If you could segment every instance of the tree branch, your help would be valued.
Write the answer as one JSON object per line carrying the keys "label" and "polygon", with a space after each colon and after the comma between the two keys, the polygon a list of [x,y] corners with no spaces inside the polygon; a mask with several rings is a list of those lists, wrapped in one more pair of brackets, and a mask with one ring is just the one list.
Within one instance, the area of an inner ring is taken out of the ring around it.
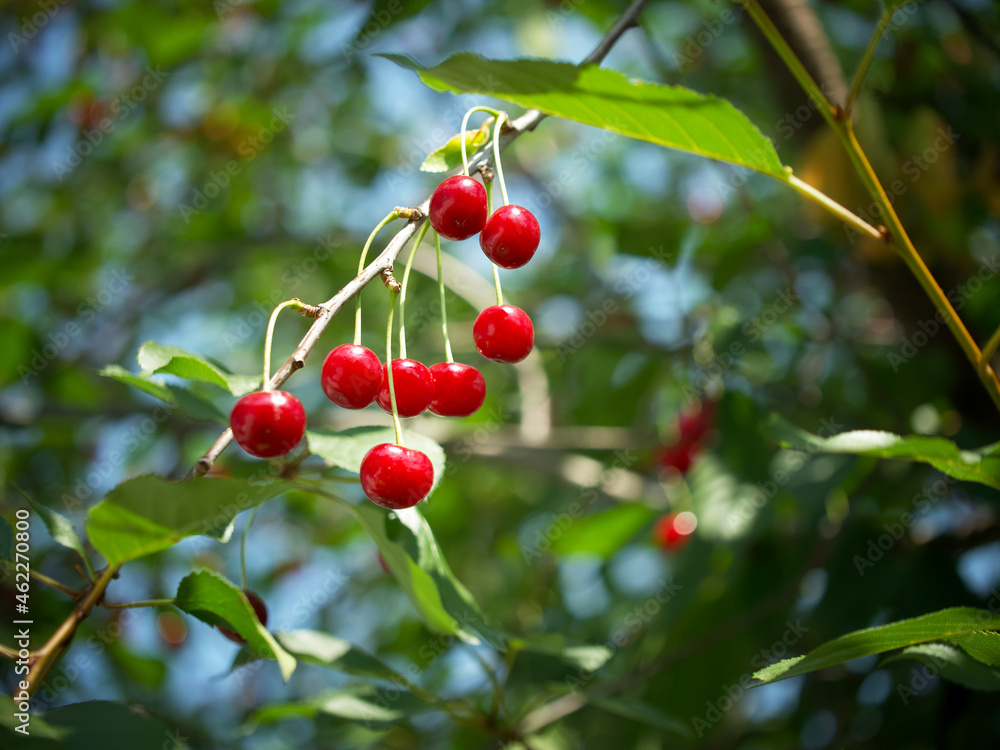
{"label": "tree branch", "polygon": [[[418,212],[390,241],[381,254],[356,277],[320,307],[321,311],[294,352],[270,380],[270,389],[279,389],[295,371],[303,367],[307,358],[336,313],[366,286],[391,268],[397,256],[412,238],[425,220],[429,204],[429,197],[417,207]],[[624,33],[637,24],[637,19],[649,0],[634,0],[618,21],[608,32],[584,62],[590,64],[600,63]],[[534,130],[546,115],[537,110],[530,110],[509,123],[509,127],[500,137],[499,147],[501,151],[524,133]],[[208,472],[233,439],[232,430],[227,428],[188,473],[187,478],[200,477]],[[492,144],[485,144],[469,164],[469,173],[493,166]]]}

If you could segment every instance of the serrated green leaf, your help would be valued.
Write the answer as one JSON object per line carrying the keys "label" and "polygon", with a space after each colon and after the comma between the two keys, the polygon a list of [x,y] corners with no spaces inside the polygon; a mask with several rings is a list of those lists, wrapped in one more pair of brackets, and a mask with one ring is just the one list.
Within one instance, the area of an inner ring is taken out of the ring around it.
{"label": "serrated green leaf", "polygon": [[250,602],[238,587],[214,571],[201,570],[186,577],[180,582],[175,600],[176,607],[213,626],[222,626],[237,633],[244,638],[252,652],[264,658],[275,658],[286,683],[296,666],[296,659],[284,649],[258,620]]}
{"label": "serrated green leaf", "polygon": [[[461,134],[459,133],[450,138],[446,143],[428,155],[420,167],[421,171],[433,173],[445,172],[462,166]],[[470,159],[477,149],[488,140],[490,132],[486,124],[493,121],[491,117],[484,125],[477,130],[466,132],[466,157]]]}
{"label": "serrated green leaf", "polygon": [[290,488],[286,483],[256,484],[247,481],[206,478],[181,482],[171,482],[157,476],[147,475],[127,481],[115,488],[89,511],[86,524],[87,533],[93,545],[107,560],[110,565],[115,565],[169,548],[186,536],[204,534],[218,539],[225,538],[234,518],[242,511],[256,506]]}
{"label": "serrated green leaf", "polygon": [[380,660],[346,641],[330,634],[308,630],[298,630],[278,633],[274,636],[283,647],[301,661],[335,669],[349,674],[391,680],[400,685],[407,684],[405,678]]}
{"label": "serrated green leaf", "polygon": [[137,356],[137,361],[142,371],[138,377],[147,378],[153,374],[170,374],[181,378],[216,384],[237,397],[256,390],[261,386],[261,377],[234,374],[219,365],[200,356],[175,347],[165,346],[153,341],[147,341],[140,346]]}
{"label": "serrated green leaf", "polygon": [[905,659],[913,659],[927,666],[932,674],[970,689],[988,691],[1000,691],[1000,671],[973,658],[957,646],[945,643],[927,643],[906,648],[901,652],[886,659],[883,663],[888,663]]}
{"label": "serrated green leaf", "polygon": [[923,436],[900,436],[889,432],[866,430],[843,432],[827,438],[817,436],[793,426],[777,415],[773,415],[765,425],[765,433],[785,447],[798,449],[814,453],[850,454],[926,463],[956,479],[977,482],[1000,490],[1000,456],[995,455],[996,445],[976,450],[963,450],[946,438]]}
{"label": "serrated green leaf", "polygon": [[669,716],[655,707],[634,698],[624,699],[610,698],[596,695],[592,693],[586,693],[586,699],[590,705],[630,720],[638,722],[683,736],[689,736],[691,732],[687,724],[679,719]]}
{"label": "serrated green leaf", "polygon": [[859,658],[932,641],[947,640],[973,632],[987,630],[1000,630],[1000,618],[986,610],[964,607],[947,609],[925,615],[880,626],[852,632],[828,642],[806,655],[782,660],[754,673],[754,678],[764,683],[785,679]]}
{"label": "serrated green leaf", "polygon": [[436,90],[486,95],[644,141],[747,167],[786,182],[788,175],[772,144],[747,117],[725,100],[680,87],[634,81],[617,72],[594,65],[579,66],[567,63],[525,59],[507,61],[486,59],[470,53],[460,53],[429,69],[404,55],[381,55],[401,66],[416,71],[425,84]]}
{"label": "serrated green leaf", "polygon": [[1000,633],[989,631],[984,631],[965,634],[948,639],[952,643],[959,646],[972,657],[985,664],[994,667],[1000,667]]}
{"label": "serrated green leaf", "polygon": [[[361,426],[338,431],[324,429],[308,430],[307,435],[309,450],[331,464],[359,474],[362,461],[366,453],[374,446],[383,443],[395,443],[395,435],[392,427],[382,426]],[[428,496],[429,498],[445,473],[445,454],[441,446],[429,438],[414,432],[408,432],[406,436],[407,447],[414,448],[425,453],[431,461],[434,471],[434,479]]]}
{"label": "serrated green leaf", "polygon": [[474,645],[480,643],[480,636],[498,650],[506,651],[507,636],[487,622],[477,603],[468,590],[454,575],[447,563],[427,522],[416,508],[388,513],[374,504],[366,502],[352,509],[362,526],[376,543],[388,567],[429,628],[435,632],[451,634]]}
{"label": "serrated green leaf", "polygon": [[35,502],[25,494],[21,494],[44,524],[53,540],[60,545],[76,551],[82,558],[87,559],[83,544],[72,523],[64,516],[44,505]]}
{"label": "serrated green leaf", "polygon": [[552,549],[560,554],[583,553],[593,554],[608,558],[623,546],[648,524],[655,514],[653,510],[644,505],[636,503],[618,504],[607,510],[580,518],[562,532],[561,536],[552,542]]}

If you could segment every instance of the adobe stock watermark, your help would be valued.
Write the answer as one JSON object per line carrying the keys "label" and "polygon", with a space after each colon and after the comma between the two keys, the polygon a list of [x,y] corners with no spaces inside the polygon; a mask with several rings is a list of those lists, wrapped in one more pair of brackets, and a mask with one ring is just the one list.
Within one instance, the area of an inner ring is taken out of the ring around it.
{"label": "adobe stock watermark", "polygon": [[753,685],[753,672],[764,668],[785,657],[810,629],[802,625],[799,619],[794,622],[787,621],[785,630],[780,639],[776,640],[770,647],[763,649],[752,657],[749,664],[752,671],[744,672],[732,685],[723,685],[721,689],[722,693],[716,700],[706,700],[706,710],[702,716],[691,716],[691,723],[698,737],[702,738],[706,732],[714,726],[739,703]]}
{"label": "adobe stock watermark", "polygon": [[[617,133],[607,129],[600,129],[584,143],[569,153],[569,165],[558,172],[553,179],[541,181],[542,190],[533,199],[535,207],[544,209],[549,206],[564,193],[567,188],[578,181],[581,173],[594,161],[607,151],[610,144],[621,136]],[[622,127],[618,118],[613,124]]]}
{"label": "adobe stock watermark", "polygon": [[615,280],[611,285],[611,294],[599,304],[586,310],[583,321],[557,346],[556,352],[561,362],[565,363],[569,356],[578,351],[605,325],[611,316],[616,314],[622,309],[619,301],[628,302],[646,284],[653,278],[654,271],[665,263],[668,253],[662,244],[657,248],[650,248],[649,257],[643,258],[631,272]]}
{"label": "adobe stock watermark", "polygon": [[69,0],[39,0],[38,5],[39,10],[29,17],[25,16],[20,19],[20,25],[17,32],[9,32],[7,38],[15,54],[37,36],[40,31],[46,27],[57,14],[62,6],[68,4]]}
{"label": "adobe stock watermark", "polygon": [[945,497],[958,480],[945,474],[928,485],[919,493],[915,493],[911,499],[911,506],[914,512],[905,511],[901,514],[898,521],[883,524],[884,533],[876,538],[869,539],[864,555],[854,555],[852,560],[861,578],[895,546],[919,519],[918,513],[925,511]]}
{"label": "adobe stock watermark", "polygon": [[95,127],[86,131],[78,142],[66,148],[66,153],[61,160],[53,163],[53,170],[60,183],[102,144],[105,138],[116,128],[117,124],[124,120],[168,77],[169,73],[162,71],[159,66],[153,67],[147,65],[145,77],[127,92],[114,98],[108,107],[111,116],[101,118]]}
{"label": "adobe stock watermark", "polygon": [[[915,331],[908,337],[904,337],[897,351],[887,353],[886,357],[894,373],[898,373],[901,367],[911,361],[931,340],[942,328],[947,327],[947,315],[938,309],[932,319],[918,321],[919,330]],[[947,291],[945,295],[957,313],[961,311],[972,298],[982,290],[987,282],[995,278],[1000,270],[1000,256],[995,255],[982,261],[976,273],[960,284]]]}
{"label": "adobe stock watermark", "polygon": [[402,0],[389,0],[382,8],[378,8],[365,23],[350,43],[344,42],[340,47],[346,61],[350,61],[353,57],[367,49],[372,43],[392,22],[394,18],[402,12],[406,5]]}
{"label": "adobe stock watermark", "polygon": [[551,548],[553,543],[560,539],[567,529],[586,514],[587,510],[595,504],[603,489],[613,482],[621,472],[629,470],[638,460],[633,450],[617,450],[614,455],[611,465],[603,470],[598,477],[596,483],[583,489],[581,500],[570,502],[562,512],[550,514],[548,522],[543,529],[536,529],[530,544],[520,544],[520,550],[525,563],[530,565]]}
{"label": "adobe stock watermark", "polygon": [[[820,444],[804,449],[798,449],[788,452],[788,460],[784,463],[784,467],[773,472],[769,480],[757,483],[751,496],[744,499],[737,510],[730,514],[728,521],[732,528],[739,529],[747,522],[777,494],[780,488],[786,485],[808,462],[816,453],[820,452]],[[817,434],[824,439],[840,432],[844,426],[836,423],[834,418],[821,420]]]}
{"label": "adobe stock watermark", "polygon": [[[901,167],[902,174],[909,178],[908,183],[898,177],[883,188],[890,202],[893,206],[897,199],[906,193],[938,160],[944,153],[948,151],[960,137],[949,125],[939,127],[931,144],[920,153],[912,156]],[[866,207],[855,210],[855,214],[873,226],[885,223],[883,213],[877,202],[873,202]],[[844,231],[851,242],[862,233],[850,224],[844,224]]]}
{"label": "adobe stock watermark", "polygon": [[703,20],[700,29],[694,34],[687,36],[679,45],[673,56],[674,64],[679,72],[684,72],[689,69],[714,42],[723,34],[727,27],[739,20],[740,15],[727,5],[723,5],[717,17]]}
{"label": "adobe stock watermark", "polygon": [[18,365],[18,373],[22,383],[26,385],[43,371],[77,338],[84,332],[86,326],[95,320],[98,314],[126,291],[136,278],[124,268],[113,270],[110,280],[97,292],[89,297],[78,305],[75,318],[47,334],[47,341],[40,348],[32,349],[30,361]]}
{"label": "adobe stock watermark", "polygon": [[798,301],[798,297],[793,288],[790,286],[778,291],[774,300],[761,312],[745,322],[741,328],[742,338],[733,341],[721,352],[714,352],[710,361],[704,364],[699,364],[698,370],[683,388],[683,403],[687,406],[695,405],[706,395],[712,385],[736,365],[748,351],[743,340],[753,344],[761,340],[768,329],[779,321]]}
{"label": "adobe stock watermark", "polygon": [[193,217],[208,207],[212,201],[228,188],[232,179],[237,176],[264,151],[277,135],[286,129],[295,116],[284,106],[273,109],[270,123],[253,136],[244,139],[237,147],[237,151],[244,159],[230,159],[220,171],[211,171],[207,182],[201,187],[193,190],[190,203],[180,203],[178,210],[187,225]]}

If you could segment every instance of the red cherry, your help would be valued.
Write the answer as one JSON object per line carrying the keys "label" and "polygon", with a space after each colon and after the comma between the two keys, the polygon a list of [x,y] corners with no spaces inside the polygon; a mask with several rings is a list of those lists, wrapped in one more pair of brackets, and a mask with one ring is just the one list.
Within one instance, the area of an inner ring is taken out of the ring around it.
{"label": "red cherry", "polygon": [[433,467],[427,456],[420,451],[392,444],[384,443],[371,448],[363,459],[360,471],[361,485],[368,498],[378,505],[395,510],[413,507],[428,494],[433,483],[434,473]]}
{"label": "red cherry", "polygon": [[485,398],[485,383],[481,373],[475,368],[466,364],[441,362],[433,365],[429,368],[434,381],[434,395],[429,407],[432,413],[445,417],[467,417],[477,411],[481,406]]}
{"label": "red cherry", "polygon": [[480,236],[480,245],[487,257],[498,266],[509,269],[518,268],[525,265],[534,255],[540,240],[540,230],[537,220],[529,210],[515,205],[507,205],[496,210],[486,223]]}
{"label": "red cherry", "polygon": [[[428,368],[420,362],[410,359],[394,359],[392,363],[393,386],[395,392],[397,409],[400,417],[412,417],[424,412],[434,395],[434,387],[433,378]],[[383,378],[377,398],[378,406],[388,413],[392,413],[387,366],[383,365]]]}
{"label": "red cherry", "polygon": [[332,350],[327,356],[322,367],[321,382],[323,390],[330,400],[339,406],[350,409],[360,409],[372,404],[379,392],[383,377],[381,364],[377,355],[365,346],[352,344],[343,344]]}
{"label": "red cherry", "polygon": [[663,468],[673,469],[685,475],[691,467],[698,453],[698,445],[683,442],[665,448],[661,451],[658,461]]}
{"label": "red cherry", "polygon": [[247,453],[260,458],[271,458],[289,453],[301,440],[305,432],[306,416],[302,403],[292,394],[281,391],[260,391],[245,395],[236,402],[230,415],[230,426],[236,441]]}
{"label": "red cherry", "polygon": [[668,551],[678,551],[685,546],[697,526],[697,518],[693,513],[688,512],[666,514],[657,521],[654,530],[654,537],[658,546]]}
{"label": "red cherry", "polygon": [[456,175],[446,179],[439,184],[432,195],[429,206],[429,218],[431,225],[440,236],[453,240],[464,240],[482,231],[487,219],[487,197],[485,188],[480,182],[468,176]]}
{"label": "red cherry", "polygon": [[522,309],[506,304],[488,307],[479,314],[474,324],[473,331],[474,340],[477,348],[484,357],[496,362],[514,363],[522,361],[530,352],[535,338],[531,320]]}
{"label": "red cherry", "polygon": [[[261,598],[253,592],[249,590],[243,590],[243,594],[245,595],[254,611],[257,618],[261,624],[266,626],[268,617],[268,613],[265,605]],[[219,631],[227,638],[234,642],[242,644],[246,643],[245,639],[237,633],[221,626],[217,626]]]}
{"label": "red cherry", "polygon": [[678,427],[680,438],[680,442],[693,444],[701,440],[707,432],[713,427],[715,418],[715,403],[710,401],[702,404],[697,408],[682,411],[678,417]]}

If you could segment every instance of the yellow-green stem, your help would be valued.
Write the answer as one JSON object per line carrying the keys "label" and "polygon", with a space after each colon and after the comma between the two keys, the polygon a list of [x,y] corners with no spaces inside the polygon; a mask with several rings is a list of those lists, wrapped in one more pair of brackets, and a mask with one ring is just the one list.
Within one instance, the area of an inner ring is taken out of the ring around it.
{"label": "yellow-green stem", "polygon": [[478,111],[486,112],[493,117],[497,116],[499,110],[483,106],[478,106],[472,108],[465,113],[461,126],[460,143],[463,171],[463,175],[469,176],[466,140],[466,132],[470,116]]}
{"label": "yellow-green stem", "polygon": [[392,418],[397,445],[404,446],[402,431],[398,411],[394,386],[392,359],[392,336],[393,314],[398,293],[390,290],[390,307],[388,315],[386,342],[386,366]]}
{"label": "yellow-green stem", "polygon": [[273,332],[277,317],[282,310],[288,307],[293,307],[296,309],[302,309],[302,304],[299,299],[295,298],[281,303],[274,310],[271,315],[269,320],[265,338],[264,351],[263,378],[262,391],[271,391],[270,380],[270,369],[271,351],[273,336]]}
{"label": "yellow-green stem", "polygon": [[[372,243],[379,232],[388,224],[401,216],[395,209],[387,215],[373,230],[369,236],[363,249],[359,260],[358,275],[362,273],[364,269],[368,252]],[[361,341],[361,299],[363,290],[359,290],[356,296],[355,327],[354,345],[360,345]]]}
{"label": "yellow-green stem", "polygon": [[408,282],[415,255],[429,227],[429,222],[424,222],[417,234],[409,257],[406,265],[404,271],[399,300],[399,313],[400,321],[399,326],[400,358],[405,360],[406,356],[405,309],[406,294],[408,286]]}
{"label": "yellow-green stem", "polygon": [[445,284],[443,276],[442,259],[442,253],[440,240],[440,236],[435,232],[435,242],[439,291],[439,296],[441,311],[442,332],[446,357],[446,361],[450,363],[454,361],[448,330],[447,319]]}
{"label": "yellow-green stem", "polygon": [[880,42],[894,15],[895,9],[890,7],[885,9],[875,30],[863,54],[844,105],[844,111],[845,117],[850,118],[853,109],[863,84],[874,58],[875,53]]}

